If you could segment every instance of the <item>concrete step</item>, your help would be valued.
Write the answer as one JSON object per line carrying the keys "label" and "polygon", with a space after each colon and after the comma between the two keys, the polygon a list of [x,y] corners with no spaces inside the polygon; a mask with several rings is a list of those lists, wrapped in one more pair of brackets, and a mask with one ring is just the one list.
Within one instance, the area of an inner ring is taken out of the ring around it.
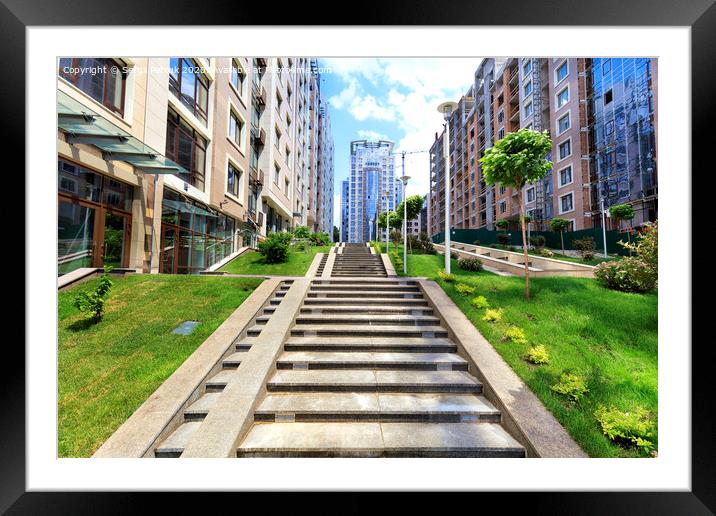
{"label": "concrete step", "polygon": [[482,385],[475,378],[463,371],[415,371],[393,370],[277,370],[273,377],[267,382],[267,391],[272,392],[389,392],[440,393],[471,393],[478,394],[482,392]]}
{"label": "concrete step", "polygon": [[338,326],[310,324],[305,325],[295,326],[291,329],[291,336],[345,336],[349,335],[356,336],[395,337],[421,337],[426,338],[443,337],[447,338],[448,334],[447,330],[439,326],[411,326],[377,325],[373,326],[361,325],[353,325],[347,324]]}
{"label": "concrete step", "polygon": [[222,362],[222,367],[225,369],[237,369],[241,363],[241,362],[246,356],[246,351],[238,351],[233,353],[226,358]]}
{"label": "concrete step", "polygon": [[498,424],[491,423],[320,423],[263,423],[255,424],[237,449],[237,457],[525,457],[524,448]]}
{"label": "concrete step", "polygon": [[301,314],[296,319],[296,327],[307,325],[355,325],[360,324],[389,326],[387,325],[426,326],[439,326],[441,320],[434,316],[427,316],[406,314],[325,314],[305,315]]}
{"label": "concrete step", "polygon": [[428,302],[423,298],[388,298],[366,297],[351,297],[331,298],[323,297],[305,298],[303,306],[344,305],[377,304],[401,306],[428,306]]}
{"label": "concrete step", "polygon": [[235,347],[236,351],[246,351],[250,350],[253,345],[255,338],[256,337],[248,337],[249,336],[246,337],[240,341],[236,342]]}
{"label": "concrete step", "polygon": [[387,284],[373,285],[357,283],[357,284],[346,282],[346,283],[326,285],[311,285],[309,291],[310,292],[337,291],[342,291],[346,290],[368,292],[374,291],[393,292],[420,292],[420,288],[416,285],[393,285]]}
{"label": "concrete step", "polygon": [[470,394],[430,394],[332,393],[271,393],[267,395],[256,410],[254,416],[256,422],[359,421],[388,422],[500,422],[500,411],[483,397]]}
{"label": "concrete step", "polygon": [[190,421],[182,424],[163,441],[159,446],[155,447],[155,457],[160,458],[175,458],[180,456],[189,440],[199,427],[202,421]]}
{"label": "concrete step", "polygon": [[278,359],[276,365],[278,369],[294,369],[298,370],[307,369],[311,370],[320,369],[374,369],[415,370],[459,370],[468,371],[468,362],[458,355],[453,353],[423,353],[357,352],[353,351],[333,352],[308,351],[306,352],[284,352]]}
{"label": "concrete step", "polygon": [[220,371],[209,379],[205,384],[206,392],[222,392],[229,380],[236,372],[232,369],[225,369]]}
{"label": "concrete step", "polygon": [[184,412],[185,421],[200,421],[204,419],[209,411],[213,406],[221,395],[221,392],[207,392],[188,407]]}
{"label": "concrete step", "polygon": [[345,279],[328,278],[326,279],[315,279],[311,281],[311,285],[329,285],[333,284],[340,285],[348,283],[353,283],[363,285],[417,285],[417,282],[410,280],[402,280],[391,278],[379,278],[375,280],[359,278],[355,280]]}
{"label": "concrete step", "polygon": [[308,291],[307,296],[308,298],[323,297],[374,297],[408,299],[423,298],[422,294],[419,292],[404,292],[378,291],[374,290],[364,291],[359,289],[355,290],[335,290],[315,292]]}
{"label": "concrete step", "polygon": [[284,351],[320,351],[324,352],[337,351],[359,351],[378,352],[382,351],[393,352],[411,352],[452,353],[456,351],[457,347],[455,343],[446,338],[413,338],[379,337],[359,337],[355,336],[343,337],[311,337],[291,336],[284,343]]}
{"label": "concrete step", "polygon": [[331,304],[315,306],[313,305],[301,307],[300,312],[303,314],[407,314],[423,316],[432,315],[433,309],[426,307],[417,307],[413,305],[404,306],[399,304],[393,305],[378,305],[367,303],[363,304],[341,305],[335,305]]}

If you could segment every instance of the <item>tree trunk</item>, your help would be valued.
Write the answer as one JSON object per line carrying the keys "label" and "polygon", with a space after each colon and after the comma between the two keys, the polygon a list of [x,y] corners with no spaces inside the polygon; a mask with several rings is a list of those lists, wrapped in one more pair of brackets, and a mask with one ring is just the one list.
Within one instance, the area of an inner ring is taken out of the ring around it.
{"label": "tree trunk", "polygon": [[560,234],[562,251],[562,255],[565,256],[566,256],[564,247],[563,234],[563,230],[560,230]]}
{"label": "tree trunk", "polygon": [[519,201],[520,209],[520,218],[522,233],[523,248],[525,261],[524,265],[525,269],[525,298],[528,302],[530,300],[529,287],[529,268],[528,264],[529,260],[526,239],[526,227],[525,220],[524,205],[521,198],[521,189],[520,191]]}

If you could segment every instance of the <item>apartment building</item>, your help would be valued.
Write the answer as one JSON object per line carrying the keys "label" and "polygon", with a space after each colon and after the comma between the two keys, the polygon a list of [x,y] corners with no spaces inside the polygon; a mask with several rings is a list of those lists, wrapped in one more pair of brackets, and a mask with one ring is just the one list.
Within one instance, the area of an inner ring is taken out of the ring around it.
{"label": "apartment building", "polygon": [[318,125],[318,134],[319,158],[317,163],[318,179],[315,199],[311,202],[315,204],[317,210],[315,231],[323,231],[333,236],[334,204],[334,144],[332,133],[330,116],[327,102],[321,98],[318,107],[319,114]]}
{"label": "apartment building", "polygon": [[[277,231],[308,223],[311,133],[313,125],[309,113],[316,111],[321,96],[312,95],[311,84],[319,83],[307,58],[171,58],[60,58],[58,65],[58,268],[59,275],[83,267],[96,267],[108,264],[146,272],[197,273],[232,256],[241,246],[253,246],[269,231]],[[314,179],[326,189],[332,191],[332,169],[330,177]],[[319,145],[315,161],[321,161]]]}
{"label": "apartment building", "polygon": [[341,184],[341,209],[340,242],[347,242],[349,223],[349,180],[343,180]]}
{"label": "apartment building", "polygon": [[[559,216],[570,221],[572,230],[601,226],[599,203],[602,198],[606,207],[618,203],[630,202],[638,213],[635,223],[656,219],[656,81],[657,65],[655,59],[523,58],[483,59],[475,74],[475,81],[450,118],[451,191],[449,195],[451,210],[451,227],[494,229],[494,221],[505,218],[516,229],[519,218],[519,202],[523,202],[527,214],[533,218],[533,229],[546,229],[549,219]],[[522,128],[549,132],[554,145],[548,156],[554,168],[543,180],[527,185],[520,193],[508,188],[485,185],[479,160],[495,141]],[[436,134],[431,153],[431,182],[429,218],[430,235],[444,230],[444,167],[442,151],[443,134]],[[473,98],[473,108],[465,115],[465,98]],[[459,136],[467,134],[467,165],[464,144]],[[476,179],[473,191],[473,174]]]}
{"label": "apartment building", "polygon": [[348,237],[347,242],[354,243],[366,242],[377,238],[377,229],[376,224],[377,218],[381,212],[394,210],[401,198],[399,181],[395,180],[394,167],[393,142],[385,140],[376,141],[358,140],[350,142],[350,173],[348,195]]}

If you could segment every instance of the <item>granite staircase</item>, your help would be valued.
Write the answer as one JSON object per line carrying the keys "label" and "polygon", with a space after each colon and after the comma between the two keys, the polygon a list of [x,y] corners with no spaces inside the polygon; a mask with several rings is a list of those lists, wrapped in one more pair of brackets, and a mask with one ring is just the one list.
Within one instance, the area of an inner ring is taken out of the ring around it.
{"label": "granite staircase", "polygon": [[352,244],[348,243],[342,248],[342,252],[336,255],[331,273],[331,277],[388,277],[380,255],[372,254],[370,248],[363,244]]}

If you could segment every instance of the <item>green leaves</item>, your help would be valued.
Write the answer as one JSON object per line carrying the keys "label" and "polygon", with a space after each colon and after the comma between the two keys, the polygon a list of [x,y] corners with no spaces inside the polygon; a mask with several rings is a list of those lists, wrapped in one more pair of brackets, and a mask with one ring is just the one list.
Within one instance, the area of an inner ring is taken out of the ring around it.
{"label": "green leaves", "polygon": [[503,139],[497,141],[494,146],[486,151],[484,157],[480,159],[486,183],[492,185],[497,184],[511,188],[520,189],[527,183],[536,181],[544,177],[552,168],[552,163],[546,159],[547,153],[551,150],[552,142],[546,131],[540,132],[527,129],[520,129],[519,131],[507,134]]}
{"label": "green leaves", "polygon": [[628,204],[620,204],[609,207],[609,213],[611,217],[617,220],[632,220],[635,216],[635,212],[632,206]]}
{"label": "green leaves", "polygon": [[549,226],[552,231],[557,232],[561,232],[567,229],[569,225],[569,221],[563,218],[555,217],[549,221]]}
{"label": "green leaves", "polygon": [[[417,194],[419,195],[414,195],[407,198],[407,220],[409,221],[415,219],[419,214],[423,206],[424,200],[424,196]],[[402,218],[404,214],[405,208],[405,201],[401,201],[399,205],[396,208],[395,212],[400,219],[402,224]],[[391,214],[391,220],[392,218],[392,212]]]}

